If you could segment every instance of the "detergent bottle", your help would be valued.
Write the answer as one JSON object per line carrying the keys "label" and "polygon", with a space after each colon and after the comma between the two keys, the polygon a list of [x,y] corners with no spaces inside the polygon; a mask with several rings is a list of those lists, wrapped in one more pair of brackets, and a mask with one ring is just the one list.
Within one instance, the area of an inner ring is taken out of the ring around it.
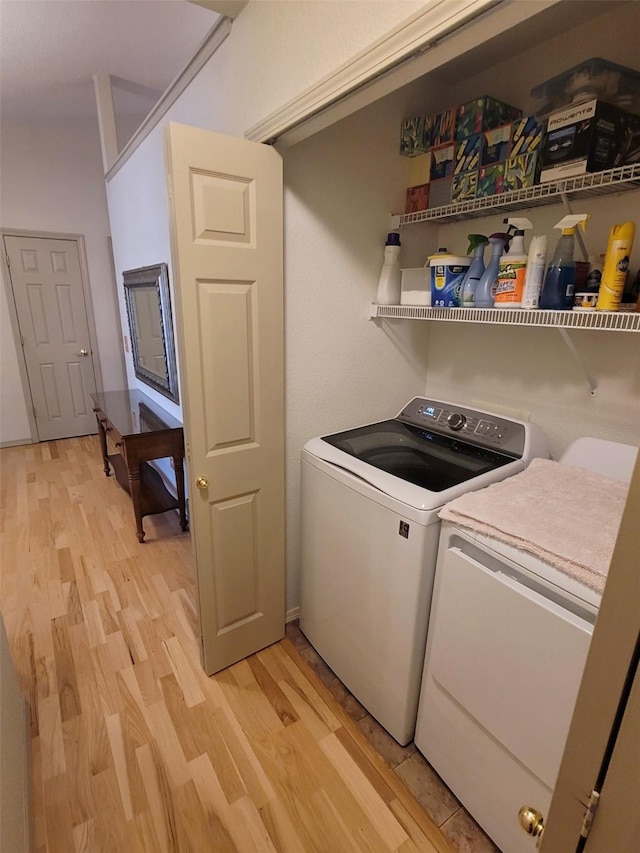
{"label": "detergent bottle", "polygon": [[384,251],[384,260],[379,279],[376,298],[376,303],[380,305],[400,305],[401,289],[401,276],[400,253],[401,249],[400,234],[396,232],[390,232],[387,236]]}
{"label": "detergent bottle", "polygon": [[508,227],[508,232],[513,234],[509,249],[502,256],[499,262],[498,278],[495,299],[495,307],[508,308],[521,308],[528,257],[524,244],[524,231],[533,227],[529,219],[525,218],[509,218],[504,220]]}
{"label": "detergent bottle", "polygon": [[599,293],[595,310],[618,310],[625,285],[631,252],[635,235],[635,222],[626,222],[611,227],[604,263]]}
{"label": "detergent bottle", "polygon": [[468,252],[471,256],[471,263],[467,272],[462,282],[461,289],[460,303],[461,307],[474,307],[475,301],[475,292],[477,284],[485,270],[484,257],[484,253],[485,249],[488,244],[488,240],[486,236],[477,234],[468,235],[469,243]]}
{"label": "detergent bottle", "polygon": [[497,232],[490,235],[488,241],[492,248],[492,254],[489,262],[484,272],[478,281],[475,292],[475,308],[492,308],[494,305],[495,294],[497,286],[497,279],[500,259],[511,238],[510,234],[502,232]]}
{"label": "detergent bottle", "polygon": [[561,230],[561,235],[548,268],[538,304],[541,309],[556,310],[572,310],[574,303],[575,267],[575,231],[578,226],[584,230],[586,221],[590,218],[590,214],[574,214],[562,218],[554,227]]}

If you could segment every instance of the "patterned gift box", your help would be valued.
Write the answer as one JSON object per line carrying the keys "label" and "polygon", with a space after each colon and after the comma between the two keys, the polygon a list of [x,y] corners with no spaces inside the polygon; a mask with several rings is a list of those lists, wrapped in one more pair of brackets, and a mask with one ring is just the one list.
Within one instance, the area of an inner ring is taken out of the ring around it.
{"label": "patterned gift box", "polygon": [[429,186],[429,209],[446,205],[451,203],[452,184],[453,178],[447,178],[439,180],[432,181]]}
{"label": "patterned gift box", "polygon": [[452,183],[451,196],[451,202],[457,202],[472,199],[476,197],[478,181],[478,170],[454,175]]}
{"label": "patterned gift box", "polygon": [[535,116],[528,116],[513,122],[512,128],[510,157],[527,154],[538,150],[541,146],[545,129],[545,124],[538,122]]}
{"label": "patterned gift box", "polygon": [[430,184],[424,184],[417,186],[411,187],[407,189],[405,209],[405,214],[418,212],[428,209],[429,195]]}
{"label": "patterned gift box", "polygon": [[456,117],[457,109],[454,107],[437,114],[432,117],[431,131],[430,135],[431,143],[431,147],[437,147],[454,141],[455,137]]}
{"label": "patterned gift box", "polygon": [[509,124],[483,132],[481,148],[480,165],[485,166],[491,165],[505,161],[510,156],[512,125]]}
{"label": "patterned gift box", "polygon": [[407,188],[414,187],[429,183],[430,179],[431,163],[432,156],[430,152],[407,159]]}
{"label": "patterned gift box", "polygon": [[432,149],[431,154],[432,158],[431,165],[431,181],[438,180],[451,177],[454,169],[455,147],[452,143]]}
{"label": "patterned gift box", "polygon": [[539,155],[538,151],[534,151],[527,154],[520,155],[510,158],[506,161],[504,175],[504,191],[520,189],[533,186],[538,183],[539,171]]}
{"label": "patterned gift box", "polygon": [[477,134],[466,139],[456,143],[456,148],[454,174],[458,174],[478,169],[479,165],[480,154],[482,138],[482,134]]}
{"label": "patterned gift box", "polygon": [[479,170],[476,197],[486,197],[501,193],[504,188],[504,183],[505,163],[500,163],[483,167]]}
{"label": "patterned gift box", "polygon": [[425,153],[426,149],[425,144],[425,118],[421,116],[403,120],[401,127],[400,145],[399,152],[402,156],[413,157]]}
{"label": "patterned gift box", "polygon": [[489,96],[484,96],[465,103],[457,108],[455,140],[460,140],[478,133],[498,127],[522,116],[522,111],[496,99]]}

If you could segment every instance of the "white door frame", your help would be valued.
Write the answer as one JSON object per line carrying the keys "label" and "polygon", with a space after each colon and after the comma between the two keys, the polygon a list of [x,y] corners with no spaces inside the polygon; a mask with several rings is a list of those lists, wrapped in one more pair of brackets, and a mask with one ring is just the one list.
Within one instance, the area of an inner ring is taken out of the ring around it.
{"label": "white door frame", "polygon": [[39,439],[33,409],[33,402],[24,351],[20,343],[21,335],[13,288],[4,241],[5,237],[54,239],[72,241],[77,244],[80,266],[81,279],[87,317],[96,386],[97,391],[103,391],[103,385],[92,299],[90,286],[84,235],[21,229],[1,228],[0,235],[2,242],[2,270],[6,291],[10,319],[16,351],[21,383],[26,405],[32,443],[38,443]]}

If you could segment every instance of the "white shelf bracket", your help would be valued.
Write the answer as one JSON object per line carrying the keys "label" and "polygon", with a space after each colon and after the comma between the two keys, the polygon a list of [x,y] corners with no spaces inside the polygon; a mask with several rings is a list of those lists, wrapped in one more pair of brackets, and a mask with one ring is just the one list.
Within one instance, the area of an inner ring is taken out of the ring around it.
{"label": "white shelf bracket", "polygon": [[593,397],[597,396],[598,390],[596,380],[588,369],[576,348],[566,328],[557,328],[560,334],[565,343],[572,355],[577,365],[584,375],[589,386],[591,396]]}

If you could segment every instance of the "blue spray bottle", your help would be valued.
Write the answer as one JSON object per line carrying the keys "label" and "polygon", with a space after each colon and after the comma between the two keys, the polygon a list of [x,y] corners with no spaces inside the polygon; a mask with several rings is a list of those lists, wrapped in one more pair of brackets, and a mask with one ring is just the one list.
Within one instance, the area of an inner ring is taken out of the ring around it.
{"label": "blue spray bottle", "polygon": [[502,232],[497,232],[490,235],[488,242],[492,245],[492,254],[490,260],[475,289],[475,308],[492,308],[494,303],[500,259],[505,249],[508,245],[512,235]]}
{"label": "blue spray bottle", "polygon": [[468,234],[469,244],[467,252],[472,255],[471,263],[461,285],[460,305],[463,307],[475,307],[475,292],[477,285],[485,270],[484,257],[484,253],[485,249],[488,244],[488,240],[486,236],[477,234]]}
{"label": "blue spray bottle", "polygon": [[586,221],[590,218],[588,214],[567,215],[553,227],[561,230],[561,235],[548,268],[539,300],[539,308],[550,310],[572,310],[574,302],[574,292],[576,265],[574,256],[576,227],[580,226],[584,231]]}

